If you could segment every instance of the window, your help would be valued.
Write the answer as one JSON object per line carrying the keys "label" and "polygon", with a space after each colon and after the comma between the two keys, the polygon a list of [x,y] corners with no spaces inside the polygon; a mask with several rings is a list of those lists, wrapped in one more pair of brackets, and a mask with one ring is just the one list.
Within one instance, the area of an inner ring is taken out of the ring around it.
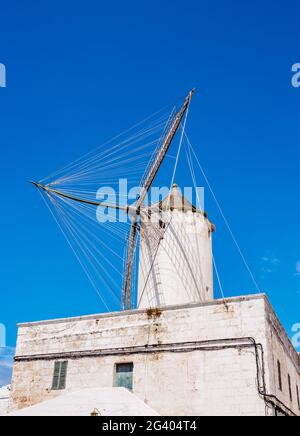
{"label": "window", "polygon": [[298,406],[299,411],[300,409],[300,401],[299,394],[299,390],[298,386],[296,386],[297,400]]}
{"label": "window", "polygon": [[278,359],[277,363],[278,373],[278,386],[280,391],[282,391],[282,382],[281,367],[280,361]]}
{"label": "window", "polygon": [[166,227],[166,223],[162,220],[160,218],[159,223],[159,225],[161,229],[165,229]]}
{"label": "window", "polygon": [[55,362],[54,368],[54,372],[52,386],[52,390],[62,390],[66,388],[66,384],[67,370],[68,362],[66,361],[63,361],[59,362]]}
{"label": "window", "polygon": [[291,403],[293,400],[292,394],[291,379],[290,375],[288,375],[289,392],[290,398]]}
{"label": "window", "polygon": [[118,364],[116,365],[115,384],[116,387],[123,387],[128,389],[129,390],[133,390],[133,363],[128,363],[124,364]]}

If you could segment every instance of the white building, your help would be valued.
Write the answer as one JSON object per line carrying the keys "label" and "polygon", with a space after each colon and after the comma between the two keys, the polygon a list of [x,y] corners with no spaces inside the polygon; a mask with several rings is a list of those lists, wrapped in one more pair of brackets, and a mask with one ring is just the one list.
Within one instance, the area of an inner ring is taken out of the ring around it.
{"label": "white building", "polygon": [[8,407],[9,398],[10,394],[10,388],[9,386],[5,386],[0,388],[0,416],[2,416],[6,414]]}
{"label": "white building", "polygon": [[8,416],[89,416],[93,415],[98,416],[157,416],[158,414],[128,390],[124,388],[100,388],[82,389],[77,391],[66,393],[48,401],[44,401],[35,405],[13,412]]}
{"label": "white building", "polygon": [[[158,220],[155,224],[144,219],[141,225],[141,235],[138,309],[132,311],[22,324],[19,329],[10,403],[11,412],[54,399],[62,395],[69,395],[83,389],[107,389],[125,387],[159,415],[178,415],[215,416],[220,415],[261,416],[279,414],[300,415],[300,373],[299,358],[265,295],[255,295],[222,300],[213,300],[212,261],[211,237],[214,228],[205,215],[185,201],[175,186],[171,198],[172,216],[177,218],[164,232],[160,244],[155,247],[153,233],[157,234],[166,225]],[[101,404],[94,404],[101,412]]]}

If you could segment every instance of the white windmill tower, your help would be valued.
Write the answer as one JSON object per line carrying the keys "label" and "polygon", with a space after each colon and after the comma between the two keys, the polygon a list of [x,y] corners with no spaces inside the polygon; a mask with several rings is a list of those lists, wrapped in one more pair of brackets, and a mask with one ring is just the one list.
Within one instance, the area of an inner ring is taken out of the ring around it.
{"label": "white windmill tower", "polygon": [[212,234],[215,228],[204,212],[197,209],[184,197],[177,185],[173,185],[170,195],[159,204],[151,207],[148,214],[141,220],[140,233],[139,277],[138,286],[138,308],[144,308],[188,304],[186,303],[208,301],[213,299],[213,272],[212,249]]}
{"label": "white windmill tower", "polygon": [[170,121],[168,128],[160,146],[154,156],[141,184],[141,194],[134,205],[125,207],[117,205],[106,204],[77,197],[60,190],[53,189],[54,186],[33,182],[35,186],[48,194],[79,203],[97,207],[112,208],[125,211],[131,218],[131,228],[129,233],[124,272],[123,299],[123,309],[131,309],[133,305],[132,296],[134,255],[136,247],[138,232],[140,235],[138,285],[138,308],[154,308],[169,305],[207,301],[213,299],[213,279],[212,234],[214,230],[214,226],[208,219],[205,213],[199,210],[183,197],[177,185],[173,186],[169,195],[161,202],[150,207],[145,205],[145,199],[162,164],[173,140],[188,110],[194,91],[193,89],[186,98],[181,108]]}

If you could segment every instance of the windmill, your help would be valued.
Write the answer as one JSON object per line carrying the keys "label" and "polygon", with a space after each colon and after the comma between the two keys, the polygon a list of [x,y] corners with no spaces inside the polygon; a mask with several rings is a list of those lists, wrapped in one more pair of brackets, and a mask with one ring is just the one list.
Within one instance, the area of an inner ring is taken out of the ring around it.
{"label": "windmill", "polygon": [[132,287],[134,254],[139,227],[139,220],[144,208],[144,202],[149,191],[162,165],[175,136],[189,107],[193,95],[195,91],[193,88],[187,95],[181,108],[171,119],[167,130],[162,141],[149,165],[141,184],[141,192],[134,205],[121,206],[94,201],[66,193],[58,189],[54,189],[51,185],[47,185],[37,182],[30,182],[35,186],[46,193],[55,195],[63,199],[74,202],[91,206],[121,210],[131,216],[131,225],[127,245],[127,257],[125,261],[123,290],[122,294],[123,310],[131,309],[132,305],[131,291]]}

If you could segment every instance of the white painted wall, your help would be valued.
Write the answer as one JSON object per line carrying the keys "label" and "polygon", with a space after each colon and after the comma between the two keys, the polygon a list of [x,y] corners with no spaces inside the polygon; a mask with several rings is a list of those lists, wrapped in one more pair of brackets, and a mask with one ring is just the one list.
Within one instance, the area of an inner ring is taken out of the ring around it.
{"label": "white painted wall", "polygon": [[6,414],[8,407],[9,398],[10,392],[9,386],[5,386],[0,388],[0,416],[2,416]]}
{"label": "white painted wall", "polygon": [[[52,353],[73,352],[73,358],[69,358],[67,392],[85,388],[110,387],[114,385],[114,368],[117,363],[134,363],[134,394],[161,415],[266,415],[265,403],[257,391],[256,359],[253,348],[224,348],[224,339],[252,337],[264,348],[266,382],[268,394],[276,394],[276,382],[271,368],[275,350],[272,337],[278,342],[279,352],[287,364],[294,384],[299,383],[299,367],[295,363],[298,356],[291,346],[286,348],[282,344],[290,344],[284,331],[270,333],[269,315],[275,316],[263,295],[229,299],[227,307],[220,301],[202,304],[168,308],[155,315],[146,311],[139,311],[44,322],[31,325],[20,325],[16,355],[27,360],[15,362],[11,409],[26,407],[55,397],[65,392],[51,391],[54,361],[60,358]],[[195,342],[195,349],[177,353],[180,343]],[[88,352],[97,349],[98,355],[80,358],[78,351]],[[140,347],[139,352],[122,354],[125,347]],[[149,347],[162,345],[166,348],[149,354]],[[32,360],[33,356],[46,354],[48,359]],[[298,414],[297,404],[295,400],[289,406]],[[106,355],[100,355],[98,350],[106,351]]]}
{"label": "white painted wall", "polygon": [[17,411],[8,416],[90,416],[94,410],[102,416],[157,416],[157,413],[150,408],[143,402],[125,388],[113,388],[101,388],[83,389],[62,395],[57,398]]}
{"label": "white painted wall", "polygon": [[[212,240],[213,226],[203,214],[190,211],[181,211],[176,209],[170,212],[169,222],[164,233],[159,227],[159,218],[155,219],[155,214],[151,214],[151,220],[143,219],[141,227],[138,296],[138,308],[150,308],[209,301],[214,298],[213,283]],[[163,234],[163,238],[160,242],[160,234]]]}
{"label": "white painted wall", "polygon": [[[272,386],[272,390],[277,397],[292,410],[300,416],[300,404],[298,405],[297,390],[298,386],[299,398],[299,403],[300,403],[300,373],[299,356],[294,350],[281,324],[269,303],[267,302],[265,307],[266,313],[267,351],[267,363],[268,367],[269,385]],[[279,381],[277,361],[280,361],[281,370],[282,390],[279,389]],[[288,376],[290,374],[291,381],[292,401],[290,398]]]}

